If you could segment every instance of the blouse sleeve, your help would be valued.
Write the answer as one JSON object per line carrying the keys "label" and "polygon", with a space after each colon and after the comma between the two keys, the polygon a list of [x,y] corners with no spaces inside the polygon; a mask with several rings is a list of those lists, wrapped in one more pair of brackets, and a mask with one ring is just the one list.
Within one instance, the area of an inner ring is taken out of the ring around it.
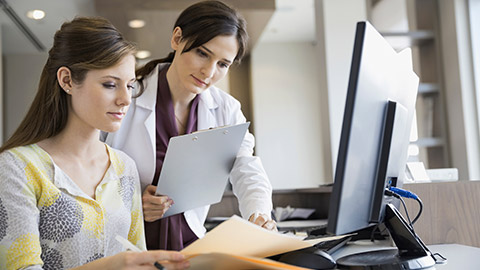
{"label": "blouse sleeve", "polygon": [[42,269],[41,248],[39,237],[39,212],[36,195],[39,187],[36,183],[34,175],[26,175],[26,169],[27,165],[9,151],[4,151],[0,156],[0,263],[0,269]]}

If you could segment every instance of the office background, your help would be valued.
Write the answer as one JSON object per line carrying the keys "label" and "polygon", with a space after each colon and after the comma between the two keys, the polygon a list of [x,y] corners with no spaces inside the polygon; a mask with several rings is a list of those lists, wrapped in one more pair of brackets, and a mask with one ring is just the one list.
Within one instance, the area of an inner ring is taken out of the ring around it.
{"label": "office background", "polygon": [[[424,87],[417,106],[417,128],[418,140],[413,145],[412,159],[423,161],[428,168],[445,167],[459,168],[459,180],[480,180],[480,112],[478,107],[480,96],[480,0],[228,0],[246,17],[251,38],[249,53],[240,66],[235,66],[219,86],[240,100],[245,114],[252,123],[252,130],[257,140],[256,152],[262,159],[274,189],[308,188],[332,182],[343,115],[356,22],[368,19],[398,50],[408,45],[413,47],[415,71],[419,74]],[[97,15],[107,17],[130,39],[136,41],[141,49],[150,50],[151,56],[138,62],[143,63],[149,59],[164,57],[169,51],[169,40],[173,24],[180,11],[196,1],[190,0],[79,0],[69,1],[47,0],[1,0],[0,23],[0,49],[2,56],[0,64],[0,138],[2,142],[11,135],[23,117],[35,94],[37,82],[55,31],[64,21],[72,19],[76,15]],[[10,7],[26,27],[38,40],[41,48],[25,35],[7,13],[6,7]],[[27,11],[42,8],[47,14],[42,20],[35,21],[26,17]],[[130,19],[143,19],[147,22],[144,28],[134,29],[127,26]]]}

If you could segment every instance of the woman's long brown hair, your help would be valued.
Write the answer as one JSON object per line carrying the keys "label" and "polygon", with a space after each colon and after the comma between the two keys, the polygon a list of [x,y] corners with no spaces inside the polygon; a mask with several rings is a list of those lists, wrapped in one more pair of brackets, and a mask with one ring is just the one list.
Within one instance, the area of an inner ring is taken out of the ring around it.
{"label": "woman's long brown hair", "polygon": [[68,120],[70,96],[61,88],[57,79],[57,70],[61,67],[66,67],[70,69],[73,82],[81,84],[89,70],[105,69],[115,65],[125,56],[134,53],[136,49],[134,44],[124,39],[122,35],[108,20],[98,17],[78,17],[71,21],[64,23],[59,30],[55,33],[53,46],[49,52],[49,56],[41,74],[37,93],[25,117],[15,132],[0,149],[0,153],[14,147],[32,144],[56,135],[64,129]]}

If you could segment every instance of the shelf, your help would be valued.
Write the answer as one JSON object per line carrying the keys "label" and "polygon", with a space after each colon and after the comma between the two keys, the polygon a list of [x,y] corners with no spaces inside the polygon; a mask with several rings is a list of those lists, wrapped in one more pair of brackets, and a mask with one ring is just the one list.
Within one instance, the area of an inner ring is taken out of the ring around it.
{"label": "shelf", "polygon": [[397,50],[403,50],[404,48],[421,45],[434,40],[434,35],[433,31],[425,30],[418,30],[420,31],[397,32],[381,32],[381,34],[391,45],[391,46]]}
{"label": "shelf", "polygon": [[411,144],[414,144],[420,147],[436,147],[443,146],[445,145],[445,141],[443,138],[437,137],[427,137],[423,138],[420,138],[416,141],[415,142],[411,142]]}
{"label": "shelf", "polygon": [[418,90],[418,94],[435,94],[439,93],[439,85],[436,83],[420,83],[419,86]]}
{"label": "shelf", "polygon": [[[427,168],[439,168],[450,167],[449,154],[449,142],[447,130],[447,122],[445,106],[444,87],[442,83],[442,66],[445,62],[442,55],[438,31],[441,26],[437,0],[424,0],[420,1],[401,1],[395,5],[394,1],[385,1],[377,7],[372,6],[370,13],[372,21],[383,29],[380,33],[395,50],[399,52],[407,48],[411,48],[412,54],[412,62],[415,72],[419,77],[419,82],[416,109],[417,132],[420,138],[415,142],[410,145],[418,147],[420,151],[412,157],[424,163]],[[398,22],[406,22],[406,24],[391,24],[391,18],[387,16],[385,11],[398,12]],[[397,10],[403,4],[404,10]]]}
{"label": "shelf", "polygon": [[412,40],[418,41],[433,40],[434,38],[434,32],[430,30],[419,30],[417,31],[397,32],[381,32],[381,35],[385,37],[385,38],[396,37],[404,37],[408,38]]}

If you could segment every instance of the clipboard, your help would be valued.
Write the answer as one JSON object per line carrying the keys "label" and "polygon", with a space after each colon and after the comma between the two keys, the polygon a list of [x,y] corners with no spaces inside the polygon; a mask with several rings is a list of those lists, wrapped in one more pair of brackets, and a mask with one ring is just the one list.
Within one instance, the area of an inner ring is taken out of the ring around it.
{"label": "clipboard", "polygon": [[156,195],[166,195],[173,199],[174,203],[162,217],[166,217],[187,211],[199,207],[214,204],[220,202],[227,184],[229,176],[238,152],[242,143],[250,122],[246,122],[241,124],[210,129],[170,138],[162,169],[157,186]]}

